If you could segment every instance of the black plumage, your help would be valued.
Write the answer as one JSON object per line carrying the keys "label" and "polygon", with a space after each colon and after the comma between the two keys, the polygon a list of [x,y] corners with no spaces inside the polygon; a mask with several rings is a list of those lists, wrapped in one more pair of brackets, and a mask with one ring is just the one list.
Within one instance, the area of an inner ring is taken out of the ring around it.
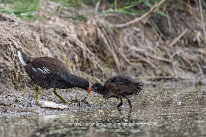
{"label": "black plumage", "polygon": [[[66,89],[70,88],[77,87],[81,88],[85,90],[90,94],[91,87],[90,89],[88,80],[70,73],[66,65],[61,61],[55,58],[49,57],[42,57],[32,58],[28,56],[24,53],[22,51],[18,51],[18,55],[21,63],[22,63],[24,67],[26,72],[30,78],[33,83],[43,88],[49,89],[50,88],[54,88],[54,92],[62,101],[66,102],[66,100],[58,94],[56,92],[56,88],[62,89]],[[37,100],[38,98],[38,92],[37,94]]]}
{"label": "black plumage", "polygon": [[130,108],[132,108],[130,97],[131,97],[138,94],[142,89],[143,91],[143,86],[144,84],[142,82],[136,81],[129,77],[125,76],[118,75],[120,76],[115,76],[107,80],[104,85],[100,84],[101,83],[96,83],[92,85],[92,89],[93,91],[103,95],[104,98],[108,98],[113,97],[120,99],[120,102],[117,107],[120,107],[123,103],[122,99],[125,98],[127,99],[129,104]]}

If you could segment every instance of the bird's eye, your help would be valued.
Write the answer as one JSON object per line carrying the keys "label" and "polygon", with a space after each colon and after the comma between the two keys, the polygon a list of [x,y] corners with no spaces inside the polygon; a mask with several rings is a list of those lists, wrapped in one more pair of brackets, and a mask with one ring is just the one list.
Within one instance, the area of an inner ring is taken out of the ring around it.
{"label": "bird's eye", "polygon": [[97,87],[94,87],[95,90],[97,90]]}

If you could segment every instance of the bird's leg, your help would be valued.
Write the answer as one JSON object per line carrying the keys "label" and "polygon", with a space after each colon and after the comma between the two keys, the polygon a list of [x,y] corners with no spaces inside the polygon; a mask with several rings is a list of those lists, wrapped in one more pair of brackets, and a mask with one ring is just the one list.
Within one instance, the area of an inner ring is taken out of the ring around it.
{"label": "bird's leg", "polygon": [[70,101],[72,103],[70,104],[77,103],[77,104],[80,109],[80,101],[78,101],[77,97],[78,93],[75,97],[75,99]]}
{"label": "bird's leg", "polygon": [[86,100],[87,97],[86,97],[83,99],[79,101],[77,98],[77,95],[75,100],[72,100],[69,102],[73,103],[77,103],[78,107],[80,108],[81,103],[85,103],[87,106],[91,107],[91,106]]}
{"label": "bird's leg", "polygon": [[71,102],[77,103],[77,105],[80,111],[80,101],[78,101],[77,96],[78,95],[80,94],[77,94],[76,97],[76,99]]}
{"label": "bird's leg", "polygon": [[56,92],[56,88],[55,87],[53,91],[54,93],[54,94],[60,98],[64,103],[70,103],[68,101]]}
{"label": "bird's leg", "polygon": [[131,110],[132,108],[131,100],[128,98],[126,98],[128,101],[130,108]]}
{"label": "bird's leg", "polygon": [[36,101],[38,101],[38,95],[39,87],[37,86],[35,86],[36,97]]}
{"label": "bird's leg", "polygon": [[84,98],[84,99],[79,102],[84,102],[87,106],[91,107],[91,106],[86,100],[87,97]]}
{"label": "bird's leg", "polygon": [[122,115],[123,114],[121,108],[118,107],[117,109],[120,115]]}
{"label": "bird's leg", "polygon": [[120,97],[120,102],[117,106],[117,108],[118,108],[123,105],[122,97],[121,99]]}

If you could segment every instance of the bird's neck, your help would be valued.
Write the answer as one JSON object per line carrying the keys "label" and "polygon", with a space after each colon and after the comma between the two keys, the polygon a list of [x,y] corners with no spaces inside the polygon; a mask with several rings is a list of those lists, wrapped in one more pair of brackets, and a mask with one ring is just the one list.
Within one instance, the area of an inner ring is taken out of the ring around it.
{"label": "bird's neck", "polygon": [[68,82],[74,87],[76,87],[84,89],[85,88],[84,85],[81,84],[85,82],[85,79],[83,78],[81,78],[73,74],[69,74],[69,76],[67,78]]}

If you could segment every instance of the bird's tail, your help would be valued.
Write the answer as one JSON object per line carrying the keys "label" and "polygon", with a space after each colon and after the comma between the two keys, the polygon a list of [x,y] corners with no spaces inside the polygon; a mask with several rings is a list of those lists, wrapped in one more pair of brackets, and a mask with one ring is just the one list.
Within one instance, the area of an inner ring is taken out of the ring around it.
{"label": "bird's tail", "polygon": [[31,58],[21,51],[19,49],[18,54],[19,59],[23,66],[25,66],[29,63],[30,63]]}

